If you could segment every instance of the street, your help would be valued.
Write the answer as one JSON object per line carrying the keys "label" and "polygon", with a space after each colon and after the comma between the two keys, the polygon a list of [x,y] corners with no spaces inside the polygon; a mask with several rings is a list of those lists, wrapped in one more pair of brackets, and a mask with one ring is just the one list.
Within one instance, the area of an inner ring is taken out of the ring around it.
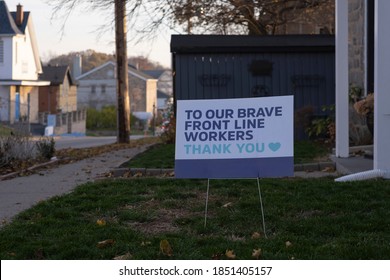
{"label": "street", "polygon": [[[89,136],[79,137],[71,137],[65,136],[67,137],[59,137],[55,139],[55,146],[57,150],[68,148],[85,148],[111,144],[116,142],[116,136],[93,137]],[[140,135],[132,135],[131,137],[130,135],[130,140],[134,140],[139,139],[144,137],[146,136]]]}

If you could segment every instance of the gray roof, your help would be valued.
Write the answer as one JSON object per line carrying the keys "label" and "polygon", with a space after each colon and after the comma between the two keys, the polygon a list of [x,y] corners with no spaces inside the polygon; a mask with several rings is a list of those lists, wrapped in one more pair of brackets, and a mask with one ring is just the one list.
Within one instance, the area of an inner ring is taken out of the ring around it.
{"label": "gray roof", "polygon": [[[23,34],[23,33],[18,27],[15,22],[14,18],[9,11],[5,1],[0,1],[0,35],[10,35]],[[27,18],[25,15],[24,22],[27,22]]]}
{"label": "gray roof", "polygon": [[132,72],[137,74],[147,80],[152,79],[154,79],[154,77],[148,74],[147,71],[140,70],[136,68],[136,67],[131,64],[128,64],[128,70]]}
{"label": "gray roof", "polygon": [[166,93],[160,90],[157,90],[157,98],[163,99],[167,99],[171,97]]}
{"label": "gray roof", "polygon": [[[24,35],[27,26],[28,20],[30,13],[31,12],[24,12],[23,15],[23,21],[20,27],[19,25],[18,28]],[[11,15],[14,21],[15,23],[16,21],[16,12],[11,12]]]}
{"label": "gray roof", "polygon": [[70,71],[68,66],[44,66],[43,69],[43,73],[39,76],[39,80],[46,81],[50,81],[52,86],[53,85],[59,85],[63,84],[66,76],[67,74],[69,79],[70,84],[74,84],[73,80],[70,74]]}
{"label": "gray roof", "polygon": [[145,73],[151,76],[156,79],[159,79],[160,77],[166,70],[144,70],[144,74]]}

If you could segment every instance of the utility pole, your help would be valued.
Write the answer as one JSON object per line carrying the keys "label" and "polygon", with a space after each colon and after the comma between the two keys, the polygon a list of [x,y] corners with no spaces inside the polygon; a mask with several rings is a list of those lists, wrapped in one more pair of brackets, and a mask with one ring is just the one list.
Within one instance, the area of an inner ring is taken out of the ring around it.
{"label": "utility pole", "polygon": [[117,90],[117,143],[130,143],[130,108],[128,74],[127,49],[127,34],[126,11],[126,0],[115,0],[115,11],[116,57],[117,66],[116,68]]}

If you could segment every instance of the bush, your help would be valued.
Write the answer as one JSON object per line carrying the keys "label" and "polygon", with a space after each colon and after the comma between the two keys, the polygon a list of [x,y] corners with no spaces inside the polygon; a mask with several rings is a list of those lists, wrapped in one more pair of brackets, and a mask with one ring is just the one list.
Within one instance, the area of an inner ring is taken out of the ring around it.
{"label": "bush", "polygon": [[39,156],[45,159],[50,159],[54,156],[55,152],[55,142],[53,138],[50,138],[50,141],[48,138],[44,138],[37,142],[36,143],[36,144],[38,155]]}
{"label": "bush", "polygon": [[[92,108],[88,108],[87,111],[86,128],[89,130],[117,130],[117,108],[114,106],[104,106],[100,111]],[[133,115],[131,115],[130,120],[130,125],[132,128],[136,124],[139,119]]]}
{"label": "bush", "polygon": [[168,115],[167,115],[169,122],[167,125],[166,129],[164,131],[161,135],[161,138],[163,142],[167,144],[171,144],[175,143],[176,131],[176,120],[174,112],[174,108],[173,105],[171,105],[168,110]]}
{"label": "bush", "polygon": [[42,159],[46,160],[52,158],[55,153],[55,142],[53,138],[43,138],[37,141],[32,140],[27,136],[14,134],[7,136],[0,136],[0,167],[6,167],[19,166],[21,163],[30,161],[31,160]]}
{"label": "bush", "polygon": [[87,110],[87,115],[86,126],[88,130],[99,130],[104,129],[115,130],[117,126],[117,110],[115,106],[105,106],[107,107],[103,107],[101,111],[95,110],[97,109],[89,108]]}
{"label": "bush", "polygon": [[21,135],[16,135],[12,134],[14,135],[4,136],[0,137],[0,167],[4,166],[8,166],[12,164],[12,162],[17,161],[25,161],[30,159],[34,159],[36,156],[36,151],[34,147],[35,143],[27,136]]}
{"label": "bush", "polygon": [[334,104],[329,106],[323,106],[322,109],[323,112],[327,112],[327,115],[322,117],[318,117],[313,119],[309,127],[306,128],[306,132],[307,132],[310,138],[324,138],[328,140],[332,143],[334,143],[335,139],[335,125],[334,114],[335,108]]}

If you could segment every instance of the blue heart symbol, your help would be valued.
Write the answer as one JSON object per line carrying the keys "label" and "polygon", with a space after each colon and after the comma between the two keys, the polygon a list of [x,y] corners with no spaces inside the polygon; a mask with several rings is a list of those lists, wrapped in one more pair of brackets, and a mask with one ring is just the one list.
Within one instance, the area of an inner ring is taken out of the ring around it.
{"label": "blue heart symbol", "polygon": [[276,143],[269,143],[268,147],[274,152],[278,151],[280,149],[281,145],[282,144],[278,142]]}

